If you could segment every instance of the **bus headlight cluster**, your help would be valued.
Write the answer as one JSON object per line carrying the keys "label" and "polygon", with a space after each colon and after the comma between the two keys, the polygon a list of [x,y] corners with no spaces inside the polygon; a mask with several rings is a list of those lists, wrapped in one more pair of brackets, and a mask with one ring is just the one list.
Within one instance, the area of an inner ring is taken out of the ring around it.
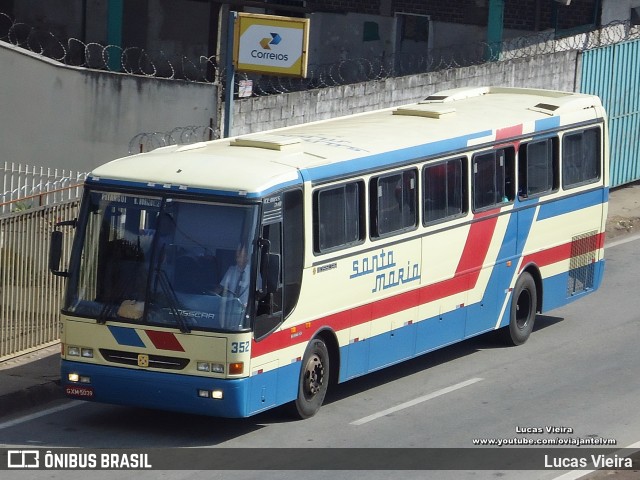
{"label": "bus headlight cluster", "polygon": [[221,374],[224,374],[225,370],[224,364],[201,361],[197,361],[197,370],[201,372],[209,372]]}
{"label": "bus headlight cluster", "polygon": [[71,346],[67,346],[67,356],[74,357],[90,358],[94,358],[94,352],[92,348],[76,346]]}
{"label": "bus headlight cluster", "polygon": [[82,376],[77,373],[69,373],[68,375],[68,379],[70,382],[77,383],[91,383],[91,380],[89,376]]}
{"label": "bus headlight cluster", "polygon": [[223,391],[220,389],[213,390],[209,390],[199,389],[198,392],[198,397],[203,398],[211,398],[217,400],[222,400],[223,398]]}

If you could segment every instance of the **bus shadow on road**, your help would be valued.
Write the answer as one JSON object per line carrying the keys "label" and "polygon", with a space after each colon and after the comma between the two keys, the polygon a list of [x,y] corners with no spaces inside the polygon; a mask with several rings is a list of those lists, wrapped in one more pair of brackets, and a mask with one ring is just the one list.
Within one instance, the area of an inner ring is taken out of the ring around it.
{"label": "bus shadow on road", "polygon": [[[328,392],[325,404],[329,404],[403,378],[476,353],[481,351],[510,348],[500,337],[500,331],[491,331],[452,345],[428,352],[412,359],[385,367],[374,374],[362,376],[338,385],[334,385]],[[532,335],[540,331],[563,321],[562,317],[543,315],[537,315]]]}

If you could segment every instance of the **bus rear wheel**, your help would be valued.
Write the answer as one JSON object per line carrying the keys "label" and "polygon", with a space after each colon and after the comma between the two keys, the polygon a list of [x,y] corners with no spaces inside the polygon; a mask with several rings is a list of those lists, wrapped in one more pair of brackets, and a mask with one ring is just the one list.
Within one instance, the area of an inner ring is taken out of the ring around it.
{"label": "bus rear wheel", "polygon": [[520,345],[526,342],[532,332],[536,316],[537,302],[537,292],[535,282],[531,274],[527,272],[523,272],[516,282],[513,293],[511,304],[509,325],[503,329],[503,338],[508,345]]}
{"label": "bus rear wheel", "polygon": [[319,339],[314,339],[309,344],[303,358],[299,381],[298,394],[294,403],[296,416],[302,419],[308,418],[316,414],[319,410],[324,400],[328,388],[329,380],[330,366],[329,355],[327,347],[323,340]]}

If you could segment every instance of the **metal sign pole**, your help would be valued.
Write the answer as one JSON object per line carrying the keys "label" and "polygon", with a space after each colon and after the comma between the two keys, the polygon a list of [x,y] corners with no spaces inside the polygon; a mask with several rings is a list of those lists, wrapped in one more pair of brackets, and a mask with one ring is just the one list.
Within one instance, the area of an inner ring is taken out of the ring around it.
{"label": "metal sign pole", "polygon": [[234,34],[237,12],[231,10],[228,17],[227,40],[226,63],[225,103],[224,114],[224,124],[223,137],[226,138],[230,136],[232,123],[233,110],[234,92],[235,72],[233,60],[234,50]]}

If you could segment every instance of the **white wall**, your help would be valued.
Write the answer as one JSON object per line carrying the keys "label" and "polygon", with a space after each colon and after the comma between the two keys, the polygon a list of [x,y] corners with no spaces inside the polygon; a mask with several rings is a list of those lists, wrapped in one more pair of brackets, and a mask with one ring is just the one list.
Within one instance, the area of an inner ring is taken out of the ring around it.
{"label": "white wall", "polygon": [[210,119],[216,117],[217,88],[212,85],[125,75],[66,66],[59,63],[0,42],[0,162],[6,161],[34,165],[85,171],[114,158],[127,155],[129,141],[140,132],[167,132],[178,126],[209,125]]}

